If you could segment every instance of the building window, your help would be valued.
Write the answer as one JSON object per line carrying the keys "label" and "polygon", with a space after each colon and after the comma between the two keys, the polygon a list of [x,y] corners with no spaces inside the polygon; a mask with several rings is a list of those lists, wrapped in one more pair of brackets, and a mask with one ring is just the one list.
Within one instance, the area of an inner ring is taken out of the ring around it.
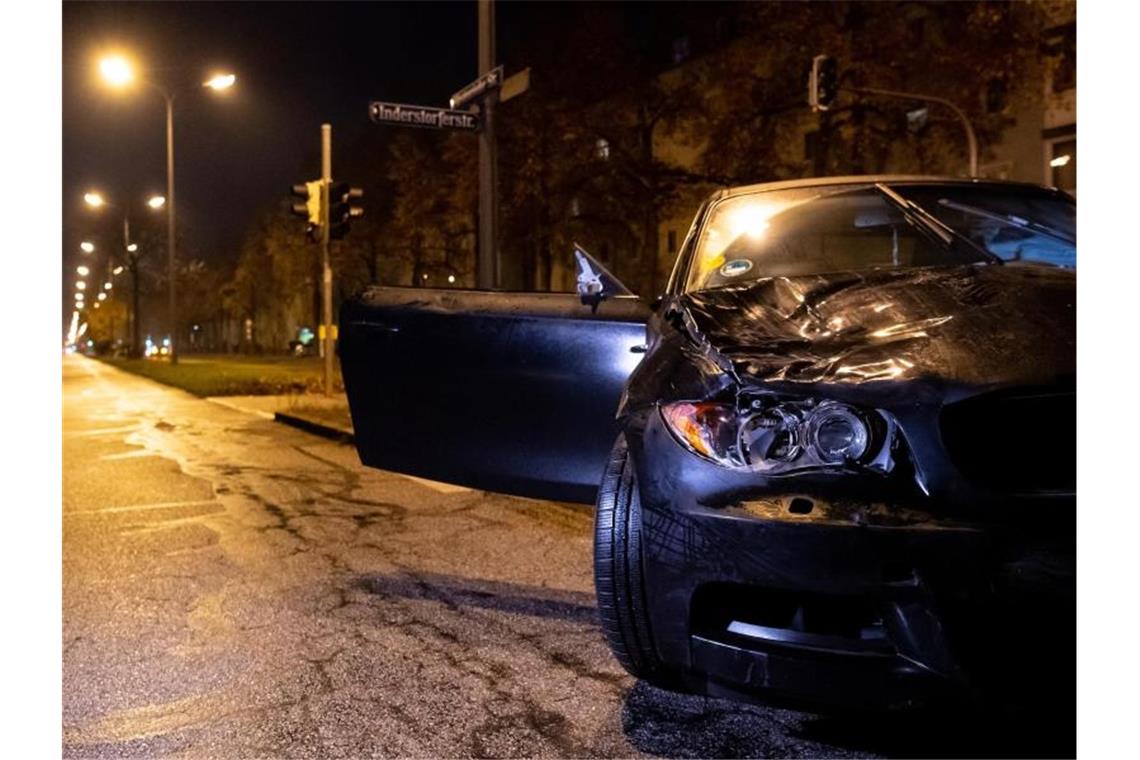
{"label": "building window", "polygon": [[602,160],[608,160],[610,157],[610,143],[604,138],[598,138],[596,142],[596,157]]}
{"label": "building window", "polygon": [[817,129],[812,131],[805,132],[803,136],[804,140],[803,151],[804,149],[804,160],[808,162],[814,161],[817,157],[820,145],[820,133]]}
{"label": "building window", "polygon": [[1076,26],[1074,22],[1046,31],[1045,52],[1055,58],[1051,74],[1052,93],[1058,94],[1076,87]]}
{"label": "building window", "polygon": [[1077,148],[1076,137],[1071,137],[1050,142],[1048,172],[1051,186],[1076,194],[1076,175]]}

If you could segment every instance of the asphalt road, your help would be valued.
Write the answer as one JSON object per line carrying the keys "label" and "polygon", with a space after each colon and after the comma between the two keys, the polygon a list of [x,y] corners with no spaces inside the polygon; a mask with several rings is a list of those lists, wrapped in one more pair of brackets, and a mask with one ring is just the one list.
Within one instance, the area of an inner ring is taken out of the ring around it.
{"label": "asphalt road", "polygon": [[584,509],[437,486],[360,466],[354,449],[200,399],[74,355],[64,361],[63,495],[64,614],[63,751],[68,757],[667,756],[825,756],[1010,754],[959,721],[924,722],[911,716],[831,718],[664,692],[634,681],[611,659],[595,619],[591,571],[591,514]]}

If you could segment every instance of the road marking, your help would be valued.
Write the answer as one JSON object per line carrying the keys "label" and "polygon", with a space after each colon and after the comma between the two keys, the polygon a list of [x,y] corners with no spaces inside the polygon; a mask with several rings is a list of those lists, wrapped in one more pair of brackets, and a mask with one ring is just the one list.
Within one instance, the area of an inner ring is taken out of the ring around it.
{"label": "road marking", "polygon": [[141,429],[139,425],[131,425],[122,427],[108,428],[102,428],[91,430],[67,432],[65,435],[71,437],[82,437],[103,435],[126,432],[134,432]]}
{"label": "road marking", "polygon": [[191,506],[195,506],[218,503],[217,499],[205,499],[201,500],[164,502],[137,505],[131,505],[93,509],[64,511],[64,516],[109,513],[115,513],[173,508]]}
{"label": "road marking", "polygon": [[393,473],[439,492],[447,494],[467,492],[471,490],[470,488],[420,478],[400,473]]}
{"label": "road marking", "polygon": [[142,457],[161,457],[159,455],[150,450],[144,448],[116,454],[104,455],[100,457],[100,461],[111,461]]}

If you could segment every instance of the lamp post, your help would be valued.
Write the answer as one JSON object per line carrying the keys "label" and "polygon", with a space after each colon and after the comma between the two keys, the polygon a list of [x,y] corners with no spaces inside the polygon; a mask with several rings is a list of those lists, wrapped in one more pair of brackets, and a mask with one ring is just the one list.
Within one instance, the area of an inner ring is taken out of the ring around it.
{"label": "lamp post", "polygon": [[[132,276],[132,307],[130,311],[131,339],[131,354],[141,353],[139,306],[139,295],[140,287],[138,265],[138,245],[130,241],[129,207],[123,206],[123,243],[125,254],[124,258]],[[105,200],[101,194],[95,191],[84,194],[85,202],[93,208],[117,208]],[[163,196],[154,195],[147,199],[146,205],[153,210],[157,210],[165,206],[166,200]],[[113,276],[122,272],[122,266],[112,268],[111,257],[108,258],[108,269]],[[110,290],[110,282],[106,282],[104,290]],[[94,251],[94,246],[84,242],[84,246],[90,245],[90,250]],[[98,309],[98,302],[94,305]]]}
{"label": "lamp post", "polygon": [[[169,355],[171,363],[177,363],[177,339],[176,263],[174,167],[174,139],[173,112],[174,94],[168,89],[144,78],[143,83],[163,96],[166,108],[166,147],[167,181],[166,201],[168,234],[168,284],[169,303],[168,307]],[[100,63],[100,72],[107,83],[119,88],[129,85],[135,78],[134,69],[130,62],[120,56],[105,57]],[[217,91],[223,91],[233,86],[236,80],[235,75],[227,73],[216,75],[203,83],[203,87]]]}

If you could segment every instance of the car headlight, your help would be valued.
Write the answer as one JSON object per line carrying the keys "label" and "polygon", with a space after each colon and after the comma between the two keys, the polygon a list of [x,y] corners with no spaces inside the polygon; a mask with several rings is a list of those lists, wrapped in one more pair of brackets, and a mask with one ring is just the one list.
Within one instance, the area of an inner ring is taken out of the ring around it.
{"label": "car headlight", "polygon": [[661,406],[661,414],[671,432],[690,451],[723,466],[775,474],[799,470],[859,466],[871,469],[890,470],[889,456],[884,457],[895,428],[893,421],[881,412],[864,410],[832,400],[763,398],[749,401],[743,410],[733,404],[712,402],[673,402]]}

